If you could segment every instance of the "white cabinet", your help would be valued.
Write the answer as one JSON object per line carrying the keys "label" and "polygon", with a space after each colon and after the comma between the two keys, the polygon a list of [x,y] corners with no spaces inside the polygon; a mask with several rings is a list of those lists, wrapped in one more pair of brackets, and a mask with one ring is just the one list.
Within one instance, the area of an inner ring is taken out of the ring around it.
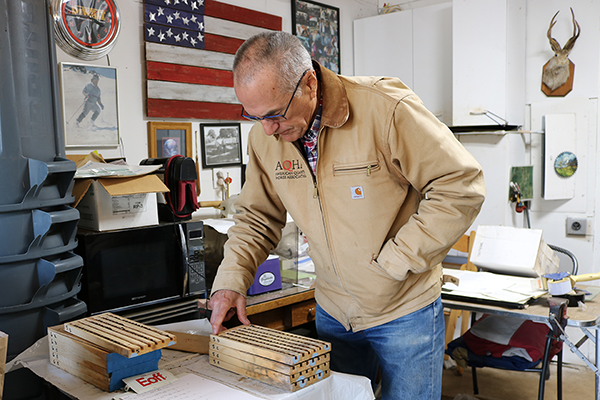
{"label": "white cabinet", "polygon": [[487,110],[507,120],[511,124],[523,125],[524,120],[525,48],[526,14],[525,0],[453,0],[452,31],[453,38],[452,55],[453,64],[452,101],[453,106],[452,125],[458,126],[467,125],[489,125],[495,123],[482,113]]}
{"label": "white cabinet", "polygon": [[450,125],[452,113],[452,6],[450,2],[362,19],[354,20],[354,70],[356,75],[393,76],[399,78],[419,95],[428,109],[444,122]]}
{"label": "white cabinet", "polygon": [[413,87],[413,67],[412,44],[413,40],[412,23],[412,11],[393,13],[360,19],[354,21],[354,71],[356,76],[387,76],[398,77],[408,86]]}
{"label": "white cabinet", "polygon": [[404,11],[362,19],[354,20],[354,51],[355,75],[383,75],[399,77],[420,96],[426,106],[443,122],[451,126],[494,125],[494,121],[482,114],[487,110],[507,120],[511,125],[524,125],[525,63],[526,0],[454,0],[449,2],[419,7]]}

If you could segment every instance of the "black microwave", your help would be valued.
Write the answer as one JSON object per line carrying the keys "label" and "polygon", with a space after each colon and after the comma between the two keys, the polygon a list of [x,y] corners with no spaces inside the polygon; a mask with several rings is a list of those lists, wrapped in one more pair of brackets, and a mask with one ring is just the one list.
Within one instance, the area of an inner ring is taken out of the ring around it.
{"label": "black microwave", "polygon": [[180,299],[199,298],[206,294],[204,239],[203,223],[199,221],[163,223],[153,226],[131,228],[102,232],[79,230],[77,234],[78,245],[75,251],[84,261],[81,292],[79,296],[86,304],[91,315],[103,312],[119,312]]}

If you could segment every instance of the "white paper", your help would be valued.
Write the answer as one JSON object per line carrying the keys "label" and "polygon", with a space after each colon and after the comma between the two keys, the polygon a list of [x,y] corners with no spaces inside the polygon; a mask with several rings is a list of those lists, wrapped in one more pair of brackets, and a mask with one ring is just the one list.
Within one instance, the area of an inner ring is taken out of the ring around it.
{"label": "white paper", "polygon": [[470,260],[475,266],[496,272],[516,275],[536,277],[535,265],[542,238],[542,230],[517,228],[504,226],[492,226],[480,225],[477,229]]}
{"label": "white paper", "polygon": [[140,393],[148,392],[156,388],[171,384],[179,379],[172,374],[172,373],[166,370],[157,370],[122,379],[125,384],[124,391],[132,391],[139,394]]}
{"label": "white paper", "polygon": [[159,169],[162,165],[134,165],[134,166],[118,164],[102,163],[89,161],[84,165],[76,170],[74,178],[88,178],[111,177],[128,177],[144,175],[151,173]]}
{"label": "white paper", "polygon": [[314,273],[315,271],[315,267],[313,262],[311,258],[307,256],[303,256],[305,257],[299,257],[298,260],[298,270],[301,271],[305,272]]}
{"label": "white paper", "polygon": [[219,219],[203,219],[203,223],[206,225],[210,226],[219,232],[225,234],[227,234],[229,228],[235,225],[233,219],[226,218],[223,218]]}
{"label": "white paper", "polygon": [[519,303],[523,304],[532,298],[538,297],[546,293],[546,291],[534,289],[535,285],[531,283],[536,279],[507,275],[502,275],[486,272],[479,272],[450,269],[444,269],[442,274],[454,276],[460,280],[458,286],[450,282],[444,283],[443,290],[455,295],[515,303]]}
{"label": "white paper", "polygon": [[153,326],[156,328],[165,331],[179,332],[183,333],[196,334],[200,335],[209,336],[212,332],[212,327],[208,319],[203,318],[201,319],[197,319],[168,324],[159,325]]}
{"label": "white paper", "polygon": [[233,400],[254,400],[260,398],[250,394],[234,389],[214,381],[206,379],[196,375],[189,374],[182,377],[176,382],[152,390],[141,394],[122,395],[114,397],[114,399],[141,400],[220,400],[224,399]]}

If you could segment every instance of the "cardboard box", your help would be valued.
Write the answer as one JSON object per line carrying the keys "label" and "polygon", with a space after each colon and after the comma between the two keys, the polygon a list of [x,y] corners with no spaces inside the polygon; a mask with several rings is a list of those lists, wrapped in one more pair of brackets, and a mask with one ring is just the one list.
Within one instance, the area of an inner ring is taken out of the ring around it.
{"label": "cardboard box", "polygon": [[77,179],[74,186],[73,193],[75,200],[74,206],[80,211],[79,227],[97,231],[103,231],[143,226],[157,225],[159,221],[157,206],[157,192],[168,192],[168,189],[158,176],[152,174],[134,177],[87,179]]}
{"label": "cardboard box", "polygon": [[496,226],[480,225],[477,229],[470,261],[478,267],[494,272],[514,275],[536,277],[548,273],[558,272],[559,261],[558,257],[550,247],[542,240],[542,230],[509,227],[505,226]]}

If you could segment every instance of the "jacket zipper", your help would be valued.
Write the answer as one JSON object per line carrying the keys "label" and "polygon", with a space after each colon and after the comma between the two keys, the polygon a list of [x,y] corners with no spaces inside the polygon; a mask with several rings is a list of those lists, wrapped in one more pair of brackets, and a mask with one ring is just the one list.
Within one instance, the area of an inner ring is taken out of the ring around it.
{"label": "jacket zipper", "polygon": [[353,173],[360,172],[364,170],[366,172],[366,176],[370,176],[372,171],[373,171],[379,167],[379,163],[377,162],[371,162],[365,165],[356,166],[342,167],[334,167],[334,175],[337,171],[337,173]]}
{"label": "jacket zipper", "polygon": [[[313,192],[313,198],[318,201],[319,207],[322,217],[323,230],[324,232],[332,268],[334,272],[340,286],[355,302],[354,296],[351,295],[342,283],[338,273],[337,269],[333,260],[333,253],[331,250],[330,242],[327,229],[325,223],[323,210],[319,196],[318,189],[316,173],[313,175],[312,170],[302,151],[302,149],[298,146],[294,146],[300,154],[302,159],[307,167],[311,173],[310,174],[313,180],[314,191]],[[317,140],[317,148],[320,148],[319,143],[323,129],[321,126]],[[319,161],[319,157],[317,155],[317,167],[314,169],[317,170],[318,165]]]}

